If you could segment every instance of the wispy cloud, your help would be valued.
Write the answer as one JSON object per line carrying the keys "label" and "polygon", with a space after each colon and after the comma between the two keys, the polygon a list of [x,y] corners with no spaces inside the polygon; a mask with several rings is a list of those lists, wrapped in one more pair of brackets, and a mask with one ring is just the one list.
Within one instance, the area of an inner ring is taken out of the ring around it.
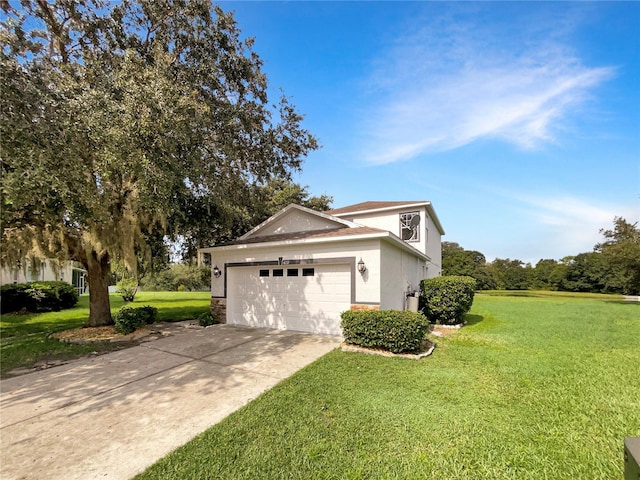
{"label": "wispy cloud", "polygon": [[600,229],[612,228],[615,216],[621,216],[632,222],[638,221],[638,211],[631,206],[615,205],[606,205],[569,195],[565,195],[541,197],[516,195],[512,199],[525,207],[531,219],[538,224],[536,243],[546,243],[545,247],[555,247],[559,250],[576,254],[592,250],[595,245],[603,240]]}
{"label": "wispy cloud", "polygon": [[527,27],[529,23],[512,18],[502,22],[483,25],[483,17],[475,12],[431,17],[412,32],[404,34],[378,60],[368,83],[370,97],[377,100],[366,110],[363,125],[367,136],[364,156],[369,163],[382,164],[408,159],[424,153],[451,150],[484,138],[498,138],[527,150],[557,140],[557,133],[565,119],[589,98],[592,90],[615,74],[615,68],[610,66],[586,67],[563,38],[567,29],[566,20],[562,28],[550,21],[544,29],[535,19],[531,20],[535,27]]}

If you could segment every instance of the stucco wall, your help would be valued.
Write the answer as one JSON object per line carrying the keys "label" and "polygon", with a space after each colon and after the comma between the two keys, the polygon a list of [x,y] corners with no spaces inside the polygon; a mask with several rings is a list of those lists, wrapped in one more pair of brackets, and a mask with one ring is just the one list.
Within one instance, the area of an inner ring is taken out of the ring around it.
{"label": "stucco wall", "polygon": [[407,253],[386,242],[382,242],[381,249],[381,296],[380,309],[395,309],[400,310],[404,309],[405,299],[407,290],[414,291],[419,289],[419,283],[426,275],[424,262],[414,256]]}
{"label": "stucco wall", "polygon": [[428,265],[427,278],[433,278],[441,275],[442,267],[442,249],[441,242],[442,238],[435,225],[431,224],[429,231],[429,240],[427,244],[427,249],[426,254],[430,257],[431,261]]}
{"label": "stucco wall", "polygon": [[380,269],[379,239],[366,239],[358,241],[317,243],[267,247],[247,246],[230,250],[211,250],[211,266],[217,266],[223,273],[219,278],[212,277],[212,297],[224,297],[224,267],[225,263],[271,261],[278,261],[281,256],[284,263],[288,260],[321,259],[347,257],[354,257],[356,263],[362,258],[367,268],[363,276],[356,270],[354,275],[355,281],[356,303],[380,303]]}
{"label": "stucco wall", "polygon": [[427,278],[433,278],[441,275],[441,267],[442,263],[441,258],[441,240],[442,236],[438,228],[428,213],[426,207],[423,212],[425,219],[422,225],[422,232],[425,243],[424,251],[430,258],[427,271]]}
{"label": "stucco wall", "polygon": [[420,214],[419,241],[407,243],[430,257],[433,264],[430,268],[428,274],[429,277],[439,276],[441,271],[441,235],[437,227],[428,214],[426,207],[409,207],[391,211],[363,214],[353,214],[348,216],[348,219],[356,223],[367,226],[387,230],[401,238],[400,225],[400,213],[418,212]]}

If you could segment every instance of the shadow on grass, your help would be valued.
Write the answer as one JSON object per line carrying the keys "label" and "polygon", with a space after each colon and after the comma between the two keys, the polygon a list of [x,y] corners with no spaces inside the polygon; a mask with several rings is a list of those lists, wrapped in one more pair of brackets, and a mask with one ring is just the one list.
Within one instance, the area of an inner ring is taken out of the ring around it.
{"label": "shadow on grass", "polygon": [[485,318],[481,315],[471,314],[466,314],[464,317],[467,326],[472,326],[477,324],[483,321],[484,319]]}
{"label": "shadow on grass", "polygon": [[88,317],[87,312],[82,310],[72,311],[68,311],[39,313],[17,314],[3,314],[1,320],[0,337],[5,338],[65,330],[79,327],[83,325]]}
{"label": "shadow on grass", "polygon": [[198,315],[210,311],[209,305],[205,305],[201,307],[200,307],[190,305],[181,307],[179,306],[171,308],[163,307],[159,309],[156,321],[159,322],[175,322],[185,320],[191,320],[196,319]]}

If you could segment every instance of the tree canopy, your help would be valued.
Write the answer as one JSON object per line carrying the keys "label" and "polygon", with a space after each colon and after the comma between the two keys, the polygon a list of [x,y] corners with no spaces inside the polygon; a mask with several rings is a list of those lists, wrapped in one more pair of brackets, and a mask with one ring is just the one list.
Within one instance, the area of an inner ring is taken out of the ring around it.
{"label": "tree canopy", "polygon": [[631,224],[621,217],[616,217],[614,221],[614,228],[610,230],[601,229],[600,233],[607,239],[602,243],[596,245],[595,250],[601,253],[607,263],[611,266],[612,272],[607,279],[607,283],[614,286],[619,285],[624,293],[635,294],[640,294],[640,229],[637,223]]}
{"label": "tree canopy", "polygon": [[487,263],[484,254],[477,251],[472,251],[466,250],[456,243],[452,242],[442,242],[442,274],[446,276],[468,276],[473,277],[476,281],[477,288],[482,290],[496,288],[496,282],[487,268]]}
{"label": "tree canopy", "polygon": [[202,223],[229,225],[251,189],[265,185],[274,177],[286,179],[299,168],[308,152],[318,147],[315,138],[301,126],[302,117],[283,94],[275,103],[269,100],[267,79],[251,39],[243,39],[232,14],[203,0],[128,0],[112,3],[95,0],[49,2],[42,0],[22,0],[20,10],[3,1],[5,19],[2,23],[0,65],[3,89],[3,103],[0,120],[2,187],[3,263],[27,254],[71,259],[81,262],[88,272],[91,300],[90,326],[111,323],[107,283],[111,261],[121,261],[134,271],[139,255],[149,255],[150,239],[193,231]]}
{"label": "tree canopy", "polygon": [[[275,176],[270,178],[264,183],[245,186],[243,195],[228,209],[224,212],[219,213],[215,208],[208,207],[206,198],[199,202],[191,202],[189,215],[184,217],[185,221],[180,229],[181,235],[182,255],[183,259],[195,258],[198,247],[209,246],[230,241],[247,232],[283,208],[292,203],[320,211],[328,210],[333,200],[331,196],[324,195],[312,196],[308,191],[308,186],[303,186],[286,178]],[[194,222],[194,217],[200,221]]]}

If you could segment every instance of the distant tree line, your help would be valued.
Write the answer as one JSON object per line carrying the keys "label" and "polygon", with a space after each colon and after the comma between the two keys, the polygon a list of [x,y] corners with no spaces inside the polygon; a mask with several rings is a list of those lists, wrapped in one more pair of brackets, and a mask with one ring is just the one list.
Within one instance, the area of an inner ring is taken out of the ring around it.
{"label": "distant tree line", "polygon": [[640,294],[640,230],[637,223],[631,224],[621,217],[615,217],[613,229],[600,231],[605,240],[595,245],[593,251],[565,257],[559,260],[549,259],[540,259],[535,266],[517,259],[505,259],[497,258],[489,263],[481,252],[466,250],[457,243],[443,242],[443,275],[467,275],[476,279],[478,290],[498,289],[515,290],[535,289],[580,292],[615,293],[634,295]]}

